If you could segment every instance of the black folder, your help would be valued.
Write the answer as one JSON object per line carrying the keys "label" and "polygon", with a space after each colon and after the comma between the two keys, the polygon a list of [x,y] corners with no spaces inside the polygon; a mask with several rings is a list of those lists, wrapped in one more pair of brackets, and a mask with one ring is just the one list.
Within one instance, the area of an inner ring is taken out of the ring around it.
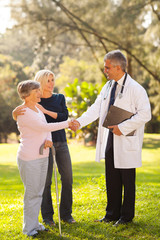
{"label": "black folder", "polygon": [[[113,105],[111,105],[108,112],[106,117],[104,121],[102,126],[108,128],[108,126],[117,125],[122,122],[126,120],[131,118],[134,114],[131,112],[125,110],[121,108],[117,107]],[[133,131],[126,136],[133,136],[135,131],[135,130]],[[110,130],[112,130],[111,128]]]}

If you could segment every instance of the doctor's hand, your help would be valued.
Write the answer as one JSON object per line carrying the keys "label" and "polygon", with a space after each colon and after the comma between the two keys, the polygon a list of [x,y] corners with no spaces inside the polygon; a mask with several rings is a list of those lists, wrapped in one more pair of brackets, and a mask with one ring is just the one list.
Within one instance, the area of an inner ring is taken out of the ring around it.
{"label": "doctor's hand", "polygon": [[109,130],[110,128],[114,130],[111,131],[116,135],[121,136],[122,134],[118,127],[118,125],[114,125],[112,126],[108,126]]}
{"label": "doctor's hand", "polygon": [[80,124],[77,120],[73,119],[69,122],[69,128],[74,131],[77,131],[79,129],[80,125]]}

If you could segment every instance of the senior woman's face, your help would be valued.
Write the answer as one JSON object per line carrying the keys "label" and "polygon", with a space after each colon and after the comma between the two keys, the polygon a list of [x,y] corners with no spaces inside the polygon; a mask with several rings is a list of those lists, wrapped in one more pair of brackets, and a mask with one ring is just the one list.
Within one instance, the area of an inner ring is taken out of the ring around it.
{"label": "senior woman's face", "polygon": [[31,91],[29,96],[27,97],[29,102],[30,101],[37,103],[41,101],[40,97],[41,99],[41,93],[40,88],[37,89],[35,89]]}
{"label": "senior woman's face", "polygon": [[48,77],[48,79],[45,85],[44,86],[44,91],[51,92],[53,92],[54,86],[54,78],[52,74],[51,73]]}

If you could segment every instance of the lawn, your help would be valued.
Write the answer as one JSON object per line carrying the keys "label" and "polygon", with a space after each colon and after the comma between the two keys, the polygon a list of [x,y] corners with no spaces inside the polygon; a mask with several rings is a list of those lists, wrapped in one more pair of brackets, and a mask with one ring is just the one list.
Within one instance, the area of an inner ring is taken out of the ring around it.
{"label": "lawn", "polygon": [[[35,239],[40,239],[49,240],[53,239],[80,240],[94,239],[121,240],[149,240],[160,239],[160,134],[145,134],[143,149],[142,153],[143,165],[141,168],[137,169],[137,174],[136,181],[137,185],[136,190],[136,208],[134,222],[126,226],[113,227],[111,223],[95,223],[94,220],[102,218],[105,214],[106,200],[104,169],[104,161],[97,163],[94,161],[95,157],[95,147],[84,147],[83,145],[73,142],[69,142],[69,146],[72,159],[73,169],[73,178],[74,182],[73,187],[73,216],[77,222],[76,224],[70,225],[62,223],[62,237],[59,236],[57,210],[55,196],[55,187],[53,182],[52,190],[53,200],[55,211],[54,219],[56,223],[56,227],[48,229],[51,231],[42,233]],[[11,240],[16,239],[21,240],[26,239],[30,239],[22,234],[23,210],[23,185],[20,178],[16,162],[16,152],[19,144],[0,144],[0,240]],[[58,175],[59,188],[60,190],[60,179]],[[42,222],[41,214],[39,218]]]}

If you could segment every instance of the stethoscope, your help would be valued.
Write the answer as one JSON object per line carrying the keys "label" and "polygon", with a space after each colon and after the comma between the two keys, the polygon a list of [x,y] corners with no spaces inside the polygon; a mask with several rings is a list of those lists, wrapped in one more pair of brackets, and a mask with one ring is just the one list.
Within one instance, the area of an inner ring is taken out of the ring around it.
{"label": "stethoscope", "polygon": [[[120,100],[123,96],[124,87],[126,82],[127,77],[127,73],[126,71],[125,75],[122,85],[121,90],[119,94],[119,98]],[[105,97],[104,95],[104,100],[108,97],[109,91],[110,87],[111,88],[113,80],[110,80],[107,87]]]}

